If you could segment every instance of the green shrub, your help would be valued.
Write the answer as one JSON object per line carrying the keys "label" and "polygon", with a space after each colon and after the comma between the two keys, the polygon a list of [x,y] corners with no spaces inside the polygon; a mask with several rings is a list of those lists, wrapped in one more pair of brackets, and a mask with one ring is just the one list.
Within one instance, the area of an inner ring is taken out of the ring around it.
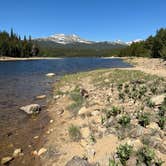
{"label": "green shrub", "polygon": [[124,103],[125,98],[125,94],[123,93],[119,93],[119,100],[123,101]]}
{"label": "green shrub", "polygon": [[154,86],[150,88],[150,89],[152,93],[152,94],[156,94],[157,92],[157,87]]}
{"label": "green shrub", "polygon": [[144,96],[147,91],[147,87],[146,86],[142,86],[139,91],[139,92],[142,98],[143,94]]}
{"label": "green shrub", "polygon": [[155,166],[162,166],[163,163],[166,163],[160,159],[156,159],[158,160],[155,160]]}
{"label": "green shrub", "polygon": [[146,102],[146,105],[151,108],[154,108],[155,105],[150,99],[149,97]]}
{"label": "green shrub", "polygon": [[103,116],[101,116],[101,124],[103,125],[106,120],[107,119]]}
{"label": "green shrub", "polygon": [[121,91],[123,87],[123,84],[118,84],[117,89],[119,90],[117,91]]}
{"label": "green shrub", "polygon": [[118,123],[122,125],[124,127],[125,127],[130,123],[131,119],[128,115],[124,115],[119,119]]}
{"label": "green shrub", "polygon": [[118,165],[115,160],[111,159],[109,159],[109,166],[118,166]]}
{"label": "green shrub", "polygon": [[94,144],[95,142],[96,144],[96,140],[94,135],[92,134],[91,133],[89,140],[90,138],[90,142]]}
{"label": "green shrub", "polygon": [[163,130],[165,126],[166,121],[166,117],[162,116],[159,116],[158,121],[158,123],[159,127]]}
{"label": "green shrub", "polygon": [[79,127],[72,124],[68,129],[69,134],[70,138],[74,141],[79,141],[81,138],[80,128]]}
{"label": "green shrub", "polygon": [[113,106],[112,109],[108,110],[105,110],[106,118],[108,119],[112,116],[116,116],[121,113],[121,112],[120,108]]}
{"label": "green shrub", "polygon": [[127,95],[128,94],[130,90],[129,89],[129,85],[127,84],[125,84],[125,85],[124,89],[125,87],[124,91]]}
{"label": "green shrub", "polygon": [[166,111],[166,106],[164,105],[162,105],[159,109],[159,114],[158,112],[159,116],[164,116]]}
{"label": "green shrub", "polygon": [[85,100],[81,94],[79,89],[77,88],[70,93],[70,97],[73,102],[68,108],[74,115],[77,115],[78,111],[82,106],[85,101]]}
{"label": "green shrub", "polygon": [[140,125],[144,127],[147,127],[145,126],[149,125],[150,121],[150,117],[148,116],[151,116],[147,113],[140,113],[142,114],[138,115],[138,120]]}
{"label": "green shrub", "polygon": [[143,147],[143,148],[139,150],[137,156],[138,154],[139,162],[142,162],[146,164],[146,166],[151,166],[153,163],[155,159],[155,154],[153,150],[146,146]]}
{"label": "green shrub", "polygon": [[130,145],[128,145],[127,143],[123,145],[120,145],[117,149],[117,153],[118,157],[123,165],[126,165],[126,162],[129,158],[132,152],[133,147]]}

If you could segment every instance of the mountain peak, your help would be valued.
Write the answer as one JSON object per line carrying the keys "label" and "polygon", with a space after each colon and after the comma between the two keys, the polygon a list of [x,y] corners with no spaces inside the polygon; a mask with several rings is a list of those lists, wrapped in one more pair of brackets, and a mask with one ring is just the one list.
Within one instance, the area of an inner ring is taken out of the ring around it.
{"label": "mountain peak", "polygon": [[83,43],[90,44],[93,42],[84,39],[75,34],[53,34],[55,35],[51,35],[50,37],[45,38],[41,38],[38,40],[50,41],[61,44],[65,44],[78,43]]}

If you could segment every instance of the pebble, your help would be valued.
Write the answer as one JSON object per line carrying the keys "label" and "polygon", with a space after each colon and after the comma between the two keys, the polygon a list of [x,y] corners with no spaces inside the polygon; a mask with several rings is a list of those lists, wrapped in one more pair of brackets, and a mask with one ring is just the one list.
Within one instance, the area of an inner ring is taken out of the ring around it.
{"label": "pebble", "polygon": [[37,98],[35,99],[42,99],[46,98],[46,95],[40,95],[35,97]]}
{"label": "pebble", "polygon": [[22,151],[21,148],[17,148],[19,149],[15,149],[15,151],[13,153],[13,157],[17,157],[20,156]]}
{"label": "pebble", "polygon": [[51,119],[50,122],[51,123],[53,123],[55,121]]}
{"label": "pebble", "polygon": [[35,136],[34,139],[38,139],[39,137],[40,136]]}
{"label": "pebble", "polygon": [[64,110],[62,109],[57,111],[57,115],[60,115],[64,113]]}
{"label": "pebble", "polygon": [[38,154],[37,150],[33,151],[32,150],[32,155],[37,156],[35,155],[39,155]]}
{"label": "pebble", "polygon": [[50,77],[55,76],[55,73],[47,73],[46,76]]}
{"label": "pebble", "polygon": [[42,148],[38,151],[37,155],[38,153],[38,156],[40,156],[46,152],[48,150],[44,148]]}

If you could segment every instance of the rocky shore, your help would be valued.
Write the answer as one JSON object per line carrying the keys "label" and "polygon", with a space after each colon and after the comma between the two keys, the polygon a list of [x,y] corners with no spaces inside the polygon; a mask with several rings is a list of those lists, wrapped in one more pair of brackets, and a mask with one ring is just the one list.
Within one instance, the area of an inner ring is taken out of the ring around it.
{"label": "rocky shore", "polygon": [[[50,121],[47,115],[42,116],[39,120],[36,127],[43,131],[40,135],[30,135],[37,144],[31,143],[27,150],[19,147],[13,150],[13,155],[1,158],[1,164],[12,164],[14,159],[16,165],[21,163],[29,165],[33,158],[35,165],[52,166],[120,166],[124,165],[131,166],[139,165],[144,166],[151,166],[166,165],[166,119],[165,115],[166,109],[166,67],[165,62],[160,59],[136,58],[122,58],[126,61],[135,66],[133,68],[113,69],[105,69],[79,73],[65,76],[55,83],[53,95],[46,112],[49,115]],[[20,109],[29,114],[35,111],[39,114],[40,110],[39,105],[28,105]],[[41,123],[40,119],[47,119],[47,123]],[[36,97],[38,100],[47,96],[42,95]],[[28,155],[30,160],[22,158],[25,154]],[[48,124],[47,128],[44,124]]]}
{"label": "rocky shore", "polygon": [[165,62],[159,59],[137,58],[125,58],[125,60],[135,65],[135,67],[127,69],[104,69],[64,76],[55,86],[53,99],[48,110],[51,118],[49,127],[45,134],[47,139],[43,147],[45,150],[40,156],[41,162],[46,166],[87,166],[96,165],[104,166],[131,165],[133,166],[138,164],[143,165],[166,165],[166,129],[165,125],[166,121],[165,117],[166,105],[166,79],[165,81],[166,69]]}

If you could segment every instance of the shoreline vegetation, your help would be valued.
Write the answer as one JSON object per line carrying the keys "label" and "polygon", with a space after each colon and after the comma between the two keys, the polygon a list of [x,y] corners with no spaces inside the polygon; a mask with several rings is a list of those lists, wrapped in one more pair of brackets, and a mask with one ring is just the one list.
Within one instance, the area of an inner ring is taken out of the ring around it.
{"label": "shoreline vegetation", "polygon": [[135,165],[139,164],[152,165],[160,165],[164,166],[166,163],[166,147],[165,138],[166,130],[165,125],[166,121],[165,117],[166,99],[165,86],[166,88],[166,64],[162,59],[142,58],[138,58],[124,58],[124,60],[135,66],[132,68],[120,69],[103,69],[63,76],[55,85],[53,98],[49,105],[48,112],[51,118],[46,134],[47,142],[42,146],[45,150],[41,157],[41,161],[43,165],[70,166],[74,166],[74,163],[85,163],[90,166],[90,163],[94,165],[98,163],[100,166]]}

